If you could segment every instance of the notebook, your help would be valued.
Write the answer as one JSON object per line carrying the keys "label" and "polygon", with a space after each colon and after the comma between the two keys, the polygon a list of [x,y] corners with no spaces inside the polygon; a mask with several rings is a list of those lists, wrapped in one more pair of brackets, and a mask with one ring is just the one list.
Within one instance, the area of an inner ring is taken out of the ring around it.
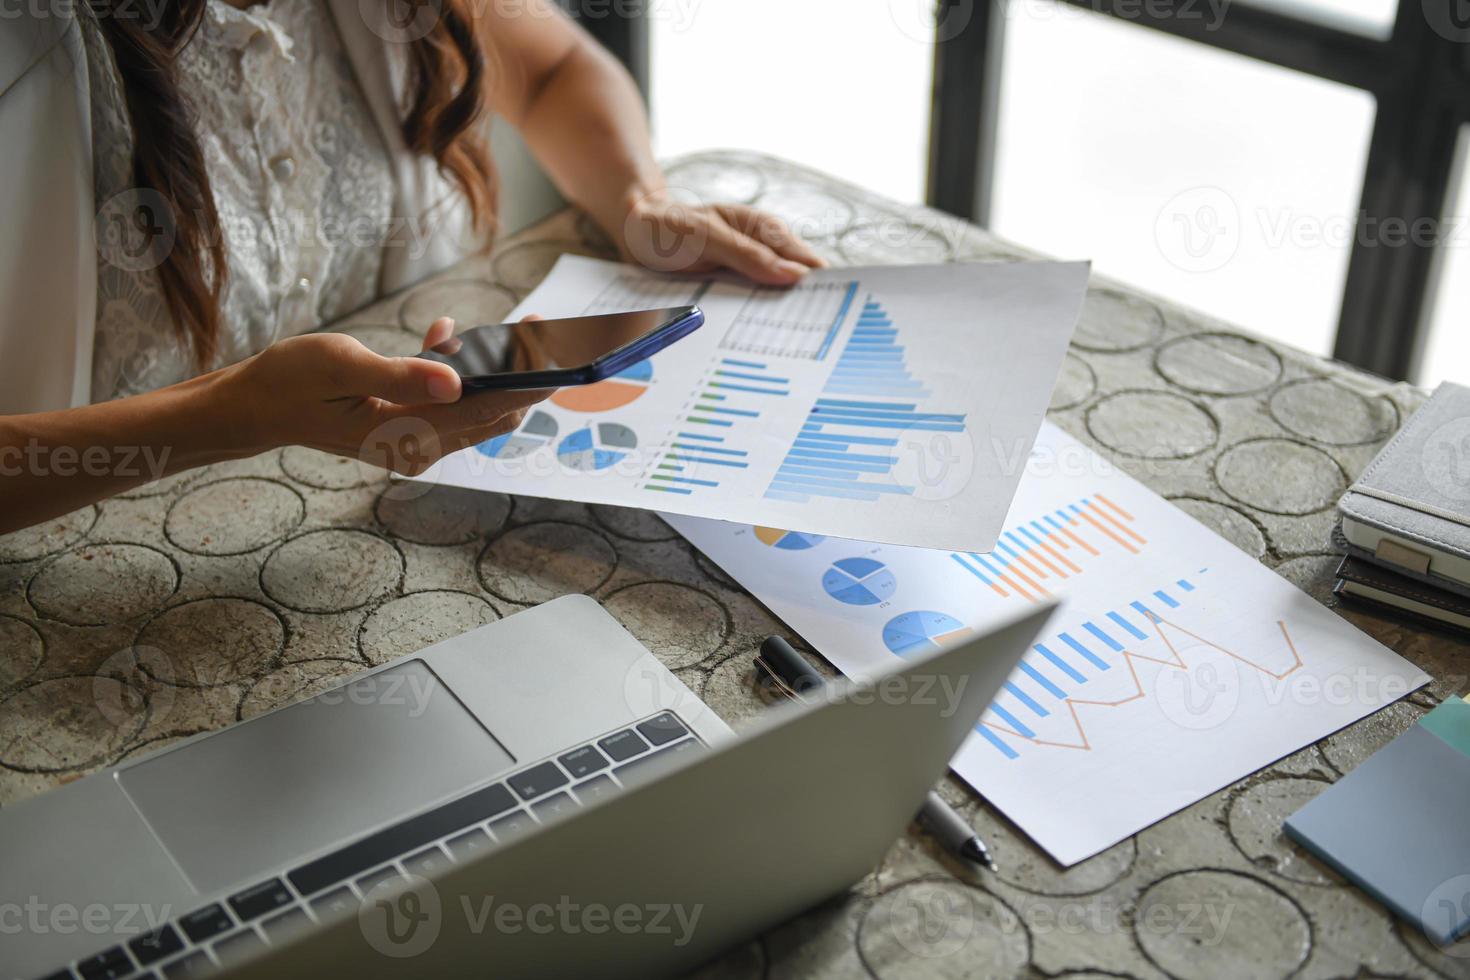
{"label": "notebook", "polygon": [[1339,598],[1373,607],[1382,607],[1383,612],[1470,635],[1470,596],[1437,587],[1398,573],[1390,568],[1348,554],[1339,564],[1334,592]]}
{"label": "notebook", "polygon": [[1451,697],[1419,719],[1417,723],[1286,820],[1286,833],[1351,881],[1418,926],[1436,944],[1446,947],[1470,932],[1470,701]]}
{"label": "notebook", "polygon": [[1341,530],[1352,555],[1393,567],[1396,573],[1470,597],[1470,388],[1444,382],[1370,464],[1340,500]]}

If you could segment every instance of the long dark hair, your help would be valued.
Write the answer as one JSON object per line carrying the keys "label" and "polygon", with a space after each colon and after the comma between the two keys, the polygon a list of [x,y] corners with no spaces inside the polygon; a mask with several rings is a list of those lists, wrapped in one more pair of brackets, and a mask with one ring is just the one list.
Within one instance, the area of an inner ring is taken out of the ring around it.
{"label": "long dark hair", "polygon": [[[218,347],[221,299],[227,275],[226,250],[200,144],[195,133],[190,105],[177,84],[177,57],[201,23],[209,0],[166,0],[152,19],[122,16],[109,0],[93,0],[92,4],[119,71],[134,136],[133,181],[136,187],[156,192],[171,207],[176,240],[156,269],[176,333],[200,371],[212,364]],[[425,35],[409,43],[409,107],[401,128],[410,151],[432,157],[466,196],[478,231],[493,232],[497,177],[478,123],[486,106],[491,59],[478,38],[467,0],[419,0],[418,6],[438,10],[435,22]]]}

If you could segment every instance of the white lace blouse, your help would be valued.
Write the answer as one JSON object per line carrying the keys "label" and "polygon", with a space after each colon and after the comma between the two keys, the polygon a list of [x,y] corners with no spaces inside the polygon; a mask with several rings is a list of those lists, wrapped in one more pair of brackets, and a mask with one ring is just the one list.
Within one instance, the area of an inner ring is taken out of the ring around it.
{"label": "white lace blouse", "polygon": [[[180,56],[179,83],[195,111],[195,124],[225,239],[228,267],[217,367],[251,355],[281,338],[299,334],[360,307],[379,295],[384,243],[393,206],[394,180],[390,158],[327,6],[314,0],[276,0],[244,10],[210,0],[202,25]],[[188,355],[177,341],[155,270],[142,263],[99,262],[91,395],[94,402],[137,393],[180,381],[194,374]],[[86,22],[87,62],[92,82],[93,170],[98,207],[132,188],[132,137],[120,82],[109,49],[95,22]]]}

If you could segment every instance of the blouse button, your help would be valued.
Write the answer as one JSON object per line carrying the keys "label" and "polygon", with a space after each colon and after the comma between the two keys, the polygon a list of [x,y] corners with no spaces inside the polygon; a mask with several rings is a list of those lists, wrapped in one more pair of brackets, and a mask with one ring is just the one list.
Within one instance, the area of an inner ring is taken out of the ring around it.
{"label": "blouse button", "polygon": [[270,163],[270,168],[276,180],[283,183],[291,181],[296,174],[296,164],[293,157],[288,154],[283,154],[274,158]]}
{"label": "blouse button", "polygon": [[292,291],[299,296],[303,296],[309,293],[312,286],[312,282],[310,278],[302,276],[294,283]]}

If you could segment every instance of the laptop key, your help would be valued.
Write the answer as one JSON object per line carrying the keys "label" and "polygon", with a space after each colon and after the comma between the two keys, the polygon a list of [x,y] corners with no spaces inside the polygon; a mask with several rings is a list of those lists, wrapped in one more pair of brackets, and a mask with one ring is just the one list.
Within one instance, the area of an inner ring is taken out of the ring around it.
{"label": "laptop key", "polygon": [[179,924],[185,934],[191,941],[199,943],[228,930],[234,925],[231,918],[220,904],[216,903],[197,910],[181,918]]}
{"label": "laptop key", "polygon": [[702,744],[691,738],[662,748],[613,770],[613,775],[626,785],[633,781],[657,775],[665,770],[675,758],[694,752],[704,751]]}
{"label": "laptop key", "polygon": [[395,867],[389,866],[358,878],[355,885],[365,898],[373,888],[383,883],[401,879],[402,875]]}
{"label": "laptop key", "polygon": [[436,845],[403,859],[402,863],[407,872],[425,877],[430,877],[447,869],[451,863],[449,858],[441,848]]}
{"label": "laptop key", "polygon": [[129,941],[129,948],[141,966],[147,966],[182,950],[185,945],[177,932],[171,925],[166,924],[152,932]]}
{"label": "laptop key", "polygon": [[649,746],[634,730],[628,729],[610,735],[600,740],[598,744],[615,763],[624,761],[647,750]]}
{"label": "laptop key", "polygon": [[543,823],[548,823],[570,815],[581,807],[567,792],[563,791],[532,804],[532,810],[536,817]]}
{"label": "laptop key", "polygon": [[324,922],[347,917],[356,913],[360,903],[350,887],[344,885],[316,897],[309,904],[317,919]]}
{"label": "laptop key", "polygon": [[589,745],[574,750],[559,757],[561,764],[574,778],[579,779],[605,768],[609,765],[607,759],[599,752],[595,746]]}
{"label": "laptop key", "polygon": [[524,801],[543,795],[568,783],[569,779],[554,762],[548,761],[525,771],[509,776],[506,781]]}
{"label": "laptop key", "polygon": [[205,977],[216,972],[215,966],[206,953],[199,951],[195,951],[182,958],[166,965],[163,969],[163,974],[166,980],[193,980],[193,978]]}
{"label": "laptop key", "polygon": [[315,893],[448,835],[502,813],[516,805],[516,799],[502,783],[494,783],[430,811],[379,832],[294,870],[287,876],[303,896]]}
{"label": "laptop key", "polygon": [[530,816],[525,811],[518,811],[490,823],[489,828],[499,842],[505,842],[519,837],[532,829],[535,825]]}
{"label": "laptop key", "polygon": [[275,944],[284,942],[310,927],[311,923],[303,907],[297,906],[262,921],[260,927],[269,942]]}
{"label": "laptop key", "polygon": [[257,953],[265,948],[264,942],[253,929],[247,928],[239,932],[227,936],[217,941],[212,948],[215,956],[223,966],[233,965]]}
{"label": "laptop key", "polygon": [[663,745],[688,734],[688,729],[670,712],[664,712],[659,715],[641,723],[636,726],[637,730],[655,747]]}
{"label": "laptop key", "polygon": [[493,845],[491,840],[484,830],[475,828],[448,841],[446,846],[454,860],[458,862],[464,862],[491,849]]}
{"label": "laptop key", "polygon": [[75,974],[68,968],[64,968],[40,978],[40,980],[76,980]]}
{"label": "laptop key", "polygon": [[113,980],[129,975],[133,970],[132,961],[121,946],[117,946],[77,963],[77,970],[84,980]]}
{"label": "laptop key", "polygon": [[600,774],[590,779],[571,787],[573,792],[581,803],[586,804],[609,797],[617,793],[618,787],[607,774]]}
{"label": "laptop key", "polygon": [[247,922],[289,904],[292,900],[292,896],[280,879],[273,878],[229,897],[228,903],[242,922]]}

